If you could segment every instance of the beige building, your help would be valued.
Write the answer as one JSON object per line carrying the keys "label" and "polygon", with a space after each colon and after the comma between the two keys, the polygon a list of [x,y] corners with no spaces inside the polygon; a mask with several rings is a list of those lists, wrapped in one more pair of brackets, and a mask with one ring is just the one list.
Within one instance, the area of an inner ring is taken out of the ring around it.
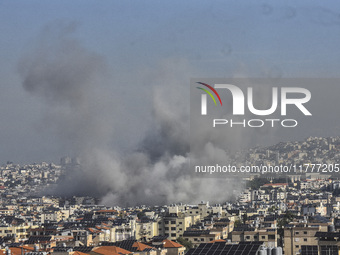
{"label": "beige building", "polygon": [[157,240],[153,240],[152,242],[152,246],[156,246],[157,248],[157,255],[184,255],[185,251],[185,247],[178,243],[167,239],[163,240],[159,239]]}
{"label": "beige building", "polygon": [[189,208],[186,210],[186,214],[190,216],[199,215],[201,220],[211,214],[218,214],[223,215],[223,210],[221,205],[209,206],[209,202],[203,202],[202,200],[202,202],[198,204],[198,206],[193,207]]}
{"label": "beige building", "polygon": [[[17,226],[0,226],[0,237],[13,236],[15,236],[16,237],[16,241],[21,241],[27,239],[28,239],[31,226],[21,225]],[[33,226],[36,227],[38,226]]]}
{"label": "beige building", "polygon": [[212,242],[212,241],[221,239],[221,235],[218,233],[214,232],[210,232],[210,230],[193,230],[191,231],[185,231],[184,235],[183,233],[183,237],[186,241],[190,241],[194,246],[195,247],[199,246],[199,244],[203,243],[207,243]]}
{"label": "beige building", "polygon": [[128,224],[124,224],[116,226],[112,226],[110,229],[110,242],[115,242],[129,239],[134,238],[136,234],[135,229],[135,222],[134,220],[132,224],[130,220],[130,223]]}
{"label": "beige building", "polygon": [[[333,230],[334,231],[326,232],[317,232],[316,234],[316,238],[317,238],[319,254],[326,253],[321,251],[322,250],[328,249],[332,246],[336,246],[339,250],[340,244],[340,232],[336,232]],[[330,252],[327,254],[331,254]]]}
{"label": "beige building", "polygon": [[0,216],[9,216],[13,215],[15,210],[14,209],[4,208],[0,208]]}
{"label": "beige building", "polygon": [[154,221],[150,220],[151,221],[137,221],[136,224],[136,240],[140,241],[141,240],[147,240],[145,241],[151,240],[154,236],[158,236],[159,234],[158,221]]}
{"label": "beige building", "polygon": [[261,230],[240,231],[234,231],[230,234],[232,234],[232,242],[240,242],[247,241],[245,242],[255,241],[259,241],[264,242],[265,247],[277,247],[277,245],[278,235],[276,229],[270,230],[271,231],[264,229],[259,229]]}
{"label": "beige building", "polygon": [[184,255],[185,251],[185,247],[178,243],[171,241],[167,239],[163,241],[163,250],[166,249],[166,255]]}
{"label": "beige building", "polygon": [[175,241],[178,237],[182,237],[185,230],[200,220],[200,215],[187,216],[183,213],[179,213],[178,215],[174,214],[170,214],[164,217],[162,221],[159,222],[159,234],[162,235],[168,236],[169,239]]}
{"label": "beige building", "polygon": [[233,231],[234,227],[234,221],[229,221],[231,220],[225,218],[223,219],[219,219],[213,222],[213,223],[211,226],[210,231],[214,233],[219,233],[222,239],[227,239],[230,233]]}
{"label": "beige building", "polygon": [[316,226],[314,227],[310,226],[306,226],[302,227],[297,226],[295,227],[290,227],[284,228],[284,251],[285,255],[294,255],[298,253],[301,248],[302,245],[318,245],[318,241],[316,237],[315,236],[316,232],[320,231],[320,226]]}
{"label": "beige building", "polygon": [[63,217],[62,216],[62,212],[58,210],[59,211],[55,210],[57,211],[51,211],[45,212],[41,214],[41,223],[50,222],[59,222],[61,221]]}
{"label": "beige building", "polygon": [[91,246],[89,245],[93,244],[92,235],[86,230],[72,230],[71,232],[74,239],[75,245],[76,246]]}

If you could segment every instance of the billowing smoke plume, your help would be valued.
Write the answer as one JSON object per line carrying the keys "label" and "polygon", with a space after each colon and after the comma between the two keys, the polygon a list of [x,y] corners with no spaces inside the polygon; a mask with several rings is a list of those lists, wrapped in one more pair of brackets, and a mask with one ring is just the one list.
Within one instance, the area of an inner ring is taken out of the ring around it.
{"label": "billowing smoke plume", "polygon": [[[240,188],[240,183],[224,179],[204,178],[194,178],[189,172],[188,161],[189,145],[189,94],[188,83],[187,73],[192,71],[184,59],[164,60],[155,71],[146,70],[141,80],[149,79],[149,87],[141,89],[142,84],[119,84],[114,77],[110,77],[108,65],[103,57],[87,49],[72,36],[73,26],[57,26],[47,27],[43,32],[36,48],[20,62],[19,69],[23,79],[23,86],[25,90],[43,102],[45,106],[44,125],[52,135],[56,135],[66,152],[81,157],[81,168],[70,169],[65,178],[52,193],[59,195],[90,195],[100,197],[103,203],[124,205],[143,204],[157,204],[177,202],[196,202],[203,200],[218,202],[226,201],[233,195],[233,191]],[[123,147],[124,141],[131,145]]]}

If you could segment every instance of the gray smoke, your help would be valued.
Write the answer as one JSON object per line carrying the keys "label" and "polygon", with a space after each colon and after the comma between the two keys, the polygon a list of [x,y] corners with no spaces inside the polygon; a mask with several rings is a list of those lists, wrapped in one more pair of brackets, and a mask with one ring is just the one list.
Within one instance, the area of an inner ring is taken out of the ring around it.
{"label": "gray smoke", "polygon": [[[187,72],[193,73],[184,59],[167,59],[155,70],[146,70],[143,78],[151,85],[147,87],[148,93],[141,92],[140,84],[122,86],[108,74],[109,67],[103,57],[87,49],[73,37],[74,25],[63,25],[57,24],[45,28],[38,41],[37,48],[32,50],[19,64],[19,70],[22,77],[24,89],[44,103],[45,112],[42,124],[51,135],[56,135],[66,153],[79,156],[81,160],[81,167],[70,170],[54,191],[46,191],[58,195],[90,195],[100,197],[102,203],[112,205],[157,204],[179,202],[197,202],[204,199],[220,203],[231,198],[236,190],[241,188],[239,183],[227,179],[195,178],[189,173],[189,117],[189,89],[182,89],[188,87]],[[131,144],[123,149],[119,149],[124,142]],[[220,149],[208,147],[210,151]],[[222,158],[225,153],[220,153]]]}

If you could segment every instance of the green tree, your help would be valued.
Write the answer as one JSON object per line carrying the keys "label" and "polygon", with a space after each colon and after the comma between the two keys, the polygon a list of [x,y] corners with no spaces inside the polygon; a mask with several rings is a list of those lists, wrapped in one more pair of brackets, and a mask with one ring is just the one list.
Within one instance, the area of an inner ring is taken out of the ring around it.
{"label": "green tree", "polygon": [[278,209],[274,206],[273,206],[269,208],[268,211],[269,212],[273,213],[274,212]]}
{"label": "green tree", "polygon": [[142,212],[138,212],[137,215],[138,219],[140,219],[145,216],[145,212],[141,211]]}
{"label": "green tree", "polygon": [[237,219],[236,221],[235,219],[234,226],[235,227],[237,227],[242,224],[241,220]]}
{"label": "green tree", "polygon": [[186,248],[186,250],[188,250],[194,247],[193,246],[193,245],[191,241],[188,241],[183,238],[184,237],[180,237],[175,240]]}
{"label": "green tree", "polygon": [[281,219],[278,220],[278,228],[282,228],[283,227],[289,223],[294,219],[294,215],[291,212],[287,211],[286,211],[284,215]]}
{"label": "green tree", "polygon": [[242,220],[243,224],[246,224],[246,222],[248,219],[248,217],[246,213],[242,215]]}
{"label": "green tree", "polygon": [[284,226],[288,224],[294,219],[294,215],[291,212],[287,211],[286,211],[283,217],[279,219],[277,224],[278,228],[278,233],[280,236],[280,238],[283,238],[284,232]]}
{"label": "green tree", "polygon": [[256,178],[252,180],[247,183],[247,187],[252,189],[255,190],[259,189],[262,185],[269,183],[270,181],[264,178]]}

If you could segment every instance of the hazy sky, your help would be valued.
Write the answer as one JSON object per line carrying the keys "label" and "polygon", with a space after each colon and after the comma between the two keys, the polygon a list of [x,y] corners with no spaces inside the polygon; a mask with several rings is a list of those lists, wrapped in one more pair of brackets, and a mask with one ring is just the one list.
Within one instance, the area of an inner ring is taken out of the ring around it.
{"label": "hazy sky", "polygon": [[[72,98],[63,99],[51,97],[43,88],[44,84],[40,78],[41,85],[32,83],[25,87],[24,80],[30,78],[27,74],[34,69],[37,59],[44,59],[38,64],[44,71],[44,63],[63,63],[63,58],[58,60],[58,51],[66,57],[72,55],[81,56],[73,65],[95,59],[103,69],[92,80],[99,83],[97,101],[102,101],[100,95],[105,95],[106,104],[96,104],[94,100],[86,110],[94,108],[97,115],[103,106],[104,115],[91,120],[91,125],[105,120],[104,126],[113,127],[115,131],[100,129],[100,133],[107,134],[100,139],[107,139],[113,147],[122,151],[131,149],[153,130],[155,123],[155,110],[152,106],[156,100],[157,88],[176,88],[188,93],[191,78],[196,77],[301,77],[339,77],[340,63],[340,4],[336,1],[257,1],[131,1],[127,0],[115,1],[61,1],[8,1],[0,0],[0,132],[0,164],[8,160],[21,163],[30,163],[36,161],[57,161],[62,156],[75,153],[75,148],[66,142],[76,134],[66,131],[66,135],[62,134],[64,129],[81,129],[89,124],[85,122],[71,127],[66,124],[59,126],[60,122],[74,117],[55,114],[56,108],[62,112],[61,103],[70,104]],[[98,90],[90,88],[84,98],[91,98]],[[340,109],[333,90],[328,91],[334,98],[334,109]],[[335,135],[330,129],[325,129],[323,135]],[[180,98],[178,104],[190,104]],[[72,45],[67,50],[63,51],[65,45]],[[337,115],[331,117],[337,120]],[[84,133],[91,136],[91,132]]]}

